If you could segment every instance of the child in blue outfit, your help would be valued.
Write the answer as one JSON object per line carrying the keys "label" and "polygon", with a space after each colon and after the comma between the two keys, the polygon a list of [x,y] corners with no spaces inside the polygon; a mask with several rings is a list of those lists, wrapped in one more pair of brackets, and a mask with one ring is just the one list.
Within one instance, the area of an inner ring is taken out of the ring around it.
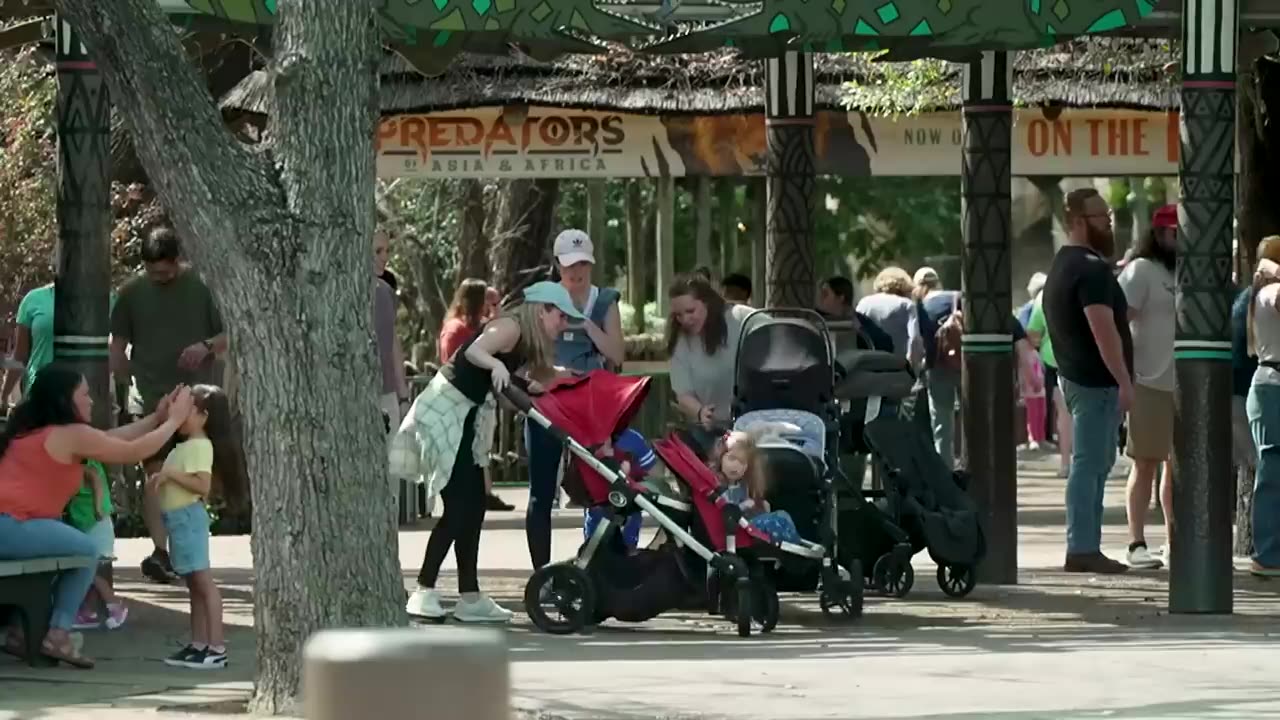
{"label": "child in blue outfit", "polygon": [[[624,472],[635,477],[644,477],[657,463],[657,456],[642,434],[635,430],[629,428],[624,430],[609,443],[597,450],[597,455],[603,457],[613,457],[622,460]],[[641,513],[634,513],[627,521],[623,529],[623,537],[628,547],[633,549],[638,546],[642,520]],[[596,507],[588,510],[584,526],[584,537],[589,540],[596,528],[606,515],[604,509]]]}

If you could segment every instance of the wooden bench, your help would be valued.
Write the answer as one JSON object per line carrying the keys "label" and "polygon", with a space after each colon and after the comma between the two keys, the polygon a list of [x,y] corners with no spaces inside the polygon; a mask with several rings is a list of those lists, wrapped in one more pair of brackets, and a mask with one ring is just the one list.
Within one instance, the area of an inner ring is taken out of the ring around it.
{"label": "wooden bench", "polygon": [[[41,644],[49,628],[52,609],[52,587],[59,574],[70,569],[96,566],[97,562],[94,558],[86,556],[59,556],[7,561],[0,560],[0,608],[13,608],[21,616],[23,633],[26,643],[26,657],[29,664],[35,666],[55,664],[40,653]],[[0,632],[6,626],[0,622]]]}

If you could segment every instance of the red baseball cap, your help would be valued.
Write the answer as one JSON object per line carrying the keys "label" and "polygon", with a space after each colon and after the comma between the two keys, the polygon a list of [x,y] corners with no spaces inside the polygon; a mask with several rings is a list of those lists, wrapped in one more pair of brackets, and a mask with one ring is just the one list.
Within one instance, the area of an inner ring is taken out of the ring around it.
{"label": "red baseball cap", "polygon": [[1178,228],[1178,213],[1176,205],[1165,205],[1157,210],[1153,215],[1152,224],[1154,228]]}

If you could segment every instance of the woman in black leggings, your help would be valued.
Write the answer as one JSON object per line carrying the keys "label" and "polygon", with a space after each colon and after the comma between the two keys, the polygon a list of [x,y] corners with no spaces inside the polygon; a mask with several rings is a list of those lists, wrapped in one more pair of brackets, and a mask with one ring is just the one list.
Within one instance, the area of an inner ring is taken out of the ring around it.
{"label": "woman in black leggings", "polygon": [[[531,378],[546,378],[553,370],[553,339],[566,328],[568,317],[581,317],[561,285],[543,281],[524,290],[524,304],[486,324],[477,335],[461,347],[415,401],[410,411],[413,422],[396,434],[390,450],[393,476],[426,478],[429,493],[439,493],[444,503],[443,515],[429,538],[416,588],[408,600],[407,611],[413,615],[439,621],[446,617],[436,585],[441,565],[452,546],[457,564],[460,598],[452,614],[460,622],[507,623],[513,614],[479,591],[477,572],[479,539],[487,506],[483,472],[492,443],[496,404],[493,397],[510,383],[518,368]],[[529,381],[530,389],[538,389],[536,382]]]}

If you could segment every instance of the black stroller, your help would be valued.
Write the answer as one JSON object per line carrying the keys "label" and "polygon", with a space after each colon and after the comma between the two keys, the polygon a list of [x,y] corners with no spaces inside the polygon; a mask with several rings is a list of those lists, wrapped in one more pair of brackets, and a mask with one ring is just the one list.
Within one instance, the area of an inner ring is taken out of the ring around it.
{"label": "black stroller", "polygon": [[[843,373],[835,394],[849,403],[846,448],[856,452],[870,452],[884,480],[884,491],[866,493],[893,525],[907,531],[911,556],[926,548],[937,566],[937,582],[946,595],[960,598],[970,593],[976,584],[975,567],[985,554],[985,542],[977,507],[966,491],[968,481],[965,472],[949,470],[934,448],[931,435],[914,414],[928,409],[924,389],[915,390],[915,378],[903,356],[877,351],[850,350],[840,354],[838,361]],[[915,577],[908,557],[904,563],[898,536],[877,537],[862,520],[860,510],[842,514],[840,521],[844,554],[859,558],[871,567],[869,584],[887,594],[902,598],[910,591]]]}

